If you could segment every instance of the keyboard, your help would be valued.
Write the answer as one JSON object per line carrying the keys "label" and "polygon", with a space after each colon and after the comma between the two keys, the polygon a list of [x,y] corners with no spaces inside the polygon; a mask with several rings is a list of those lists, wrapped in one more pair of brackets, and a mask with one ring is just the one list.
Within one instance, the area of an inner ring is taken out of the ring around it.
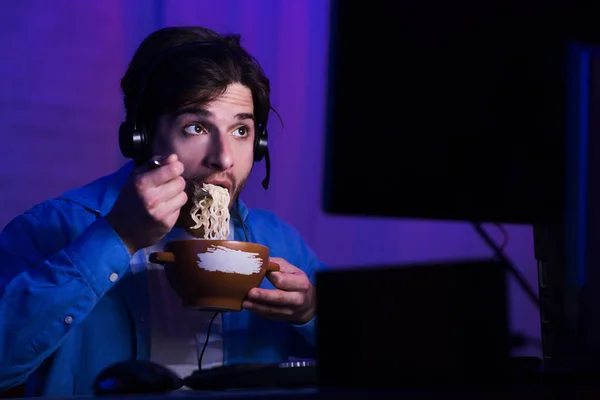
{"label": "keyboard", "polygon": [[241,364],[218,367],[206,370],[197,370],[190,376],[184,379],[184,385],[194,390],[208,391],[253,388],[291,388],[316,386],[317,382],[316,361],[293,361],[281,363],[251,364]]}

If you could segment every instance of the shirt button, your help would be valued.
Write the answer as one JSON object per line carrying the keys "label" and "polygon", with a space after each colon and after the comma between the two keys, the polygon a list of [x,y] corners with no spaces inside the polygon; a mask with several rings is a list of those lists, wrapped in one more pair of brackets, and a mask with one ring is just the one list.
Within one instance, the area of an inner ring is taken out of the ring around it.
{"label": "shirt button", "polygon": [[67,316],[64,321],[67,324],[71,324],[73,320],[72,316]]}
{"label": "shirt button", "polygon": [[116,273],[112,273],[109,278],[109,279],[113,284],[118,278],[118,274]]}

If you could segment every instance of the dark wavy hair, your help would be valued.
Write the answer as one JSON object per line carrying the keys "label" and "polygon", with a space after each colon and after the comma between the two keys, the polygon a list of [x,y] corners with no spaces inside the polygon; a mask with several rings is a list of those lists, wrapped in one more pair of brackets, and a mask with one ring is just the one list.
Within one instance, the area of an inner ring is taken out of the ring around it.
{"label": "dark wavy hair", "polygon": [[[171,114],[181,108],[195,103],[204,104],[221,95],[231,83],[240,83],[251,89],[254,105],[254,113],[257,125],[265,126],[271,109],[270,96],[270,83],[258,62],[241,45],[241,35],[222,35],[212,30],[201,27],[168,27],[156,31],[147,36],[136,51],[121,82],[121,87],[124,97],[124,104],[128,120],[136,119],[138,125],[149,131],[153,131],[158,116]],[[194,46],[199,42],[212,44]]]}

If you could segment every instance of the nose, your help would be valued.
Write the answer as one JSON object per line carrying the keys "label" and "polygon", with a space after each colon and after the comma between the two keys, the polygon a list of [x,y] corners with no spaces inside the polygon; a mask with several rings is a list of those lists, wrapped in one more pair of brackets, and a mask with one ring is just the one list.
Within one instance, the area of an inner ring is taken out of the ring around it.
{"label": "nose", "polygon": [[223,135],[218,132],[213,132],[210,136],[210,141],[205,159],[205,166],[211,169],[223,171],[227,170],[233,166],[233,157],[230,144],[228,139],[228,135]]}

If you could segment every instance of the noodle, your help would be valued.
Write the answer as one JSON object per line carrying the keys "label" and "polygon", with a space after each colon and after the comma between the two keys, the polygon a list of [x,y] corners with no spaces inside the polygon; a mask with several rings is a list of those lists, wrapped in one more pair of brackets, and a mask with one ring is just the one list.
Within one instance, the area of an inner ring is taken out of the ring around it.
{"label": "noodle", "polygon": [[213,199],[213,203],[208,207],[206,198],[200,194],[198,189],[195,190],[192,200],[193,205],[190,211],[191,217],[195,224],[190,228],[191,230],[203,228],[203,239],[209,239],[226,240],[229,234],[229,226],[230,216],[229,209],[230,195],[227,189],[220,186],[209,184],[203,184],[203,188],[210,193]]}

